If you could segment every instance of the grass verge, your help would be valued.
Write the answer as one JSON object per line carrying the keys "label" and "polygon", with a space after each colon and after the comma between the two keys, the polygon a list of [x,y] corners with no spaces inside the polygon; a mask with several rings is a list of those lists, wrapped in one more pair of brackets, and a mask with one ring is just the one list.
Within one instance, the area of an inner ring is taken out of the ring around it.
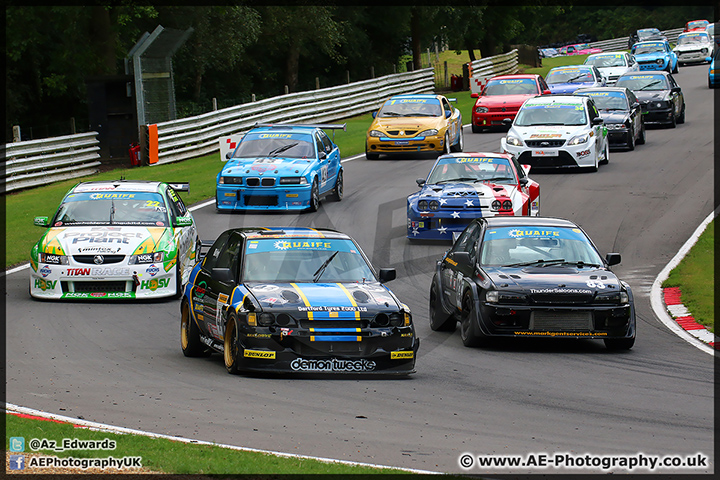
{"label": "grass verge", "polygon": [[667,280],[663,282],[662,287],[680,287],[682,294],[682,302],[692,314],[695,321],[707,327],[710,331],[714,332],[714,242],[715,236],[713,220],[707,227],[698,240],[678,266],[671,271]]}
{"label": "grass verge", "polygon": [[[115,458],[142,456],[142,466],[153,471],[174,474],[240,474],[273,475],[292,474],[307,475],[330,474],[334,475],[383,474],[408,473],[397,469],[386,469],[321,462],[317,460],[282,457],[262,453],[241,451],[214,446],[192,444],[166,439],[89,430],[84,428],[75,428],[72,424],[24,418],[11,414],[6,414],[6,451],[9,451],[10,437],[23,437],[25,441],[25,452],[32,452],[28,445],[32,439],[45,439],[57,441],[57,445],[62,445],[62,439],[74,439],[102,441],[106,438],[115,442],[115,450],[68,450],[64,452],[57,452],[53,450],[39,450],[33,453],[63,458],[72,457],[77,459],[114,457]],[[25,473],[43,473],[43,469],[35,468]],[[20,452],[9,452],[13,454],[23,454]]]}

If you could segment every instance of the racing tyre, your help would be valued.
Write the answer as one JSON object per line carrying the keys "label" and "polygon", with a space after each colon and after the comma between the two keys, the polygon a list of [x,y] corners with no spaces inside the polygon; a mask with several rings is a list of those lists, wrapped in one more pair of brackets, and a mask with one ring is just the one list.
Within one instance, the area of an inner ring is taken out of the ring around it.
{"label": "racing tyre", "polygon": [[175,270],[176,282],[175,281],[176,289],[176,293],[171,297],[174,299],[178,299],[182,297],[183,292],[182,275],[179,264],[176,264]]}
{"label": "racing tyre", "polygon": [[682,110],[680,115],[677,120],[677,124],[684,124],[685,122],[685,105],[683,104]]}
{"label": "racing tyre", "polygon": [[183,300],[181,308],[181,345],[183,353],[186,357],[191,357],[208,356],[210,353],[205,345],[200,341],[199,330],[196,324],[191,317],[188,302]]}
{"label": "racing tyre", "polygon": [[483,132],[483,128],[479,126],[472,124],[472,132],[475,133],[481,133]]}
{"label": "racing tyre", "polygon": [[669,124],[669,128],[676,128],[676,118],[674,114],[672,116],[671,114],[671,119]]}
{"label": "racing tyre", "polygon": [[430,326],[433,331],[454,331],[458,321],[451,315],[447,315],[443,310],[441,304],[441,300],[437,290],[435,279],[433,279],[430,293],[429,304],[429,312]]}
{"label": "racing tyre", "polygon": [[462,152],[464,147],[464,143],[463,130],[462,125],[459,130],[458,139],[458,140],[457,144],[450,147],[451,151],[456,152]]}
{"label": "racing tyre", "polygon": [[646,134],[645,125],[643,121],[641,124],[641,130],[640,135],[636,142],[636,144],[641,145],[645,144],[646,140]]}
{"label": "racing tyre", "polygon": [[630,338],[610,339],[605,339],[603,340],[607,349],[610,350],[628,350],[632,348],[635,341],[635,336]]}
{"label": "racing tyre", "polygon": [[609,143],[606,139],[606,145],[605,147],[603,160],[600,162],[598,163],[607,164],[609,163]]}
{"label": "racing tyre", "polygon": [[442,154],[446,154],[450,153],[451,149],[450,141],[448,132],[446,131],[444,138],[444,142],[443,149],[441,153]]}
{"label": "racing tyre", "polygon": [[631,151],[635,149],[635,136],[633,131],[630,131],[628,137],[628,150]]}
{"label": "racing tyre", "polygon": [[464,293],[462,301],[462,308],[460,324],[460,333],[463,344],[467,347],[477,347],[485,345],[488,338],[478,332],[473,322],[474,314],[474,304],[472,294],[470,290],[469,290]]}
{"label": "racing tyre", "polygon": [[367,160],[376,160],[379,158],[379,154],[375,153],[370,153],[366,151],[365,154]]}
{"label": "racing tyre", "polygon": [[319,189],[317,179],[313,179],[311,190],[311,196],[309,210],[311,212],[315,212],[318,210],[320,202],[319,193]]}
{"label": "racing tyre", "polygon": [[238,374],[239,372],[238,364],[239,346],[239,332],[236,318],[234,313],[229,313],[224,336],[224,352],[223,352],[225,367],[230,374]]}
{"label": "racing tyre", "polygon": [[339,169],[336,182],[331,199],[335,201],[341,201],[343,197],[344,193],[343,171]]}

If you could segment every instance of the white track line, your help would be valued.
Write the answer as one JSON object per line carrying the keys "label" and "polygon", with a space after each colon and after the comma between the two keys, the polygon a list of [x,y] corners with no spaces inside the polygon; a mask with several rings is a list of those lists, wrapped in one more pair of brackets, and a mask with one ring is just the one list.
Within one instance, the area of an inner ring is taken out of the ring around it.
{"label": "white track line", "polygon": [[52,419],[103,431],[121,434],[127,434],[140,435],[153,438],[160,438],[192,444],[216,446],[234,450],[267,454],[281,457],[314,460],[321,462],[375,468],[393,469],[411,473],[424,474],[441,474],[441,472],[413,469],[350,461],[272,451],[196,440],[186,438],[155,433],[98,423],[40,411],[7,403],[5,408],[6,412],[12,412]]}
{"label": "white track line", "polygon": [[662,298],[662,284],[668,277],[671,271],[678,265],[698,239],[712,219],[720,213],[720,207],[709,215],[698,227],[692,235],[685,243],[676,254],[657,276],[651,288],[651,305],[654,312],[658,319],[677,335],[692,345],[711,355],[715,356],[715,350],[711,347],[686,331],[669,315],[664,305]]}

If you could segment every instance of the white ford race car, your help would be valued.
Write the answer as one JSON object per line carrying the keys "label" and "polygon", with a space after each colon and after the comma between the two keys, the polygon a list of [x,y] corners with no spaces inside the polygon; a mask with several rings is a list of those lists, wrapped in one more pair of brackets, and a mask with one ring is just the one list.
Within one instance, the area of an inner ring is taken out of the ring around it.
{"label": "white ford race car", "polygon": [[513,154],[520,164],[526,164],[537,168],[552,167],[566,168],[571,167],[583,167],[596,172],[600,163],[607,163],[609,159],[609,147],[607,130],[591,97],[565,95],[535,96],[524,102],[510,128],[506,137],[501,139],[502,152]]}
{"label": "white ford race car", "polygon": [[196,261],[200,243],[192,216],[175,190],[187,191],[189,185],[139,181],[104,181],[79,183],[67,193],[51,221],[46,217],[36,217],[34,222],[37,226],[50,227],[31,250],[30,296],[43,299],[91,299],[179,297]]}

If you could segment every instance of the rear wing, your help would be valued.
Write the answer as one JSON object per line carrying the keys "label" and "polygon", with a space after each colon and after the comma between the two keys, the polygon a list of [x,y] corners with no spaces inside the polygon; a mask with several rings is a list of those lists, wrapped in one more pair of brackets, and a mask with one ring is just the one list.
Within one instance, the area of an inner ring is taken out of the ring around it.
{"label": "rear wing", "polygon": [[189,194],[189,182],[167,182],[167,183],[171,188],[177,192],[188,192]]}

